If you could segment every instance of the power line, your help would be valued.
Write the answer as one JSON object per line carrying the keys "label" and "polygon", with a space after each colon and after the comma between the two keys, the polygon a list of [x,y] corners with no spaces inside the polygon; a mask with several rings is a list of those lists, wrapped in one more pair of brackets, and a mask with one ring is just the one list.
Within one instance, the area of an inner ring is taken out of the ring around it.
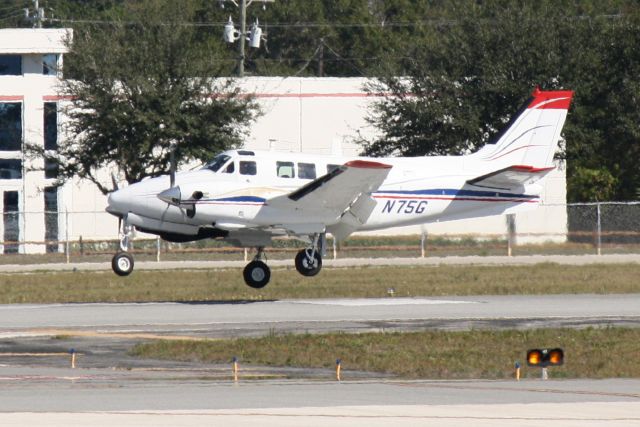
{"label": "power line", "polygon": [[[456,25],[462,22],[461,20],[441,19],[427,19],[427,20],[396,22],[372,22],[338,23],[306,22],[298,23],[270,23],[267,27],[276,28],[383,28],[410,28],[443,25]],[[56,18],[47,18],[47,21],[65,23],[93,24],[102,25],[140,25],[141,21],[94,20],[90,19]],[[592,16],[586,15],[564,16],[558,16],[557,19],[578,20],[613,19],[621,19],[625,17],[625,14],[620,13],[618,14],[604,14]],[[173,25],[203,27],[224,27],[227,22],[219,21],[221,22],[182,22],[170,23],[166,22],[150,23],[152,25]],[[491,23],[497,22],[496,19],[479,19],[474,22]]]}
{"label": "power line", "polygon": [[20,16],[23,16],[24,14],[23,10],[18,12],[16,12],[10,15],[5,16],[0,18],[0,21],[4,21],[10,19]]}

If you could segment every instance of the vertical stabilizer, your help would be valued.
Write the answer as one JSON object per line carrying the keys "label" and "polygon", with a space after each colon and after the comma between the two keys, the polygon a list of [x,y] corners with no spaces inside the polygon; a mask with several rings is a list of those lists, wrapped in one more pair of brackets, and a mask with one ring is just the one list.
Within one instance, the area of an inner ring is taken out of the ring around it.
{"label": "vertical stabilizer", "polygon": [[524,165],[539,168],[544,168],[550,166],[557,148],[561,132],[574,91],[542,91],[536,88],[522,111],[511,120],[504,130],[497,135],[494,143],[488,144],[475,154],[479,159],[505,166],[516,165]]}

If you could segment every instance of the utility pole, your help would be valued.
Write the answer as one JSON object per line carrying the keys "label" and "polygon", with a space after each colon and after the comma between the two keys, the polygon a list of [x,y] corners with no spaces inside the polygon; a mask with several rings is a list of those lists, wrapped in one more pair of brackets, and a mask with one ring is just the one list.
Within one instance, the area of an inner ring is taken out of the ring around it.
{"label": "utility pole", "polygon": [[37,26],[37,28],[42,28],[42,23],[44,19],[44,8],[39,8],[39,0],[33,0],[35,10],[32,17],[28,8],[24,8],[25,18],[28,20],[34,22],[34,27]]}
{"label": "utility pole", "polygon": [[264,9],[267,3],[272,3],[276,0],[218,0],[223,9],[226,1],[229,1],[239,8],[240,14],[240,27],[239,31],[235,29],[230,15],[229,20],[225,26],[223,37],[227,43],[234,43],[237,39],[238,43],[238,53],[236,70],[238,77],[244,77],[245,43],[249,35],[250,47],[259,48],[262,37],[262,30],[258,25],[257,19],[251,28],[251,32],[247,33],[246,18],[247,8],[254,2],[261,2]]}
{"label": "utility pole", "polygon": [[238,60],[237,69],[238,77],[244,77],[244,70],[245,50],[246,18],[247,0],[241,0],[239,8],[240,8],[240,34],[238,48]]}

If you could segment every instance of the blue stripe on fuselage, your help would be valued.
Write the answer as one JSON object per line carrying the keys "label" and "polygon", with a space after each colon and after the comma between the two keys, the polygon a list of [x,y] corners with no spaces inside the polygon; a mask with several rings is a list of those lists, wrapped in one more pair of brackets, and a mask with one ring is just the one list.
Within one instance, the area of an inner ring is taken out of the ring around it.
{"label": "blue stripe on fuselage", "polygon": [[397,195],[416,196],[424,195],[441,196],[466,197],[489,197],[512,198],[519,198],[526,199],[537,198],[540,196],[533,195],[521,194],[505,193],[493,191],[461,190],[463,189],[423,189],[421,190],[401,190],[379,191],[374,193],[374,195],[391,194]]}

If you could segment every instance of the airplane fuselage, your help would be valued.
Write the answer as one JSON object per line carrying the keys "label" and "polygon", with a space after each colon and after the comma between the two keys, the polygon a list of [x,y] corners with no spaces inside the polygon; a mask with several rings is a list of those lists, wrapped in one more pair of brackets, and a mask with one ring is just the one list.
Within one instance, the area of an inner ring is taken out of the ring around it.
{"label": "airplane fuselage", "polygon": [[464,218],[500,214],[510,209],[538,203],[541,186],[535,184],[518,193],[484,188],[470,188],[466,181],[488,171],[487,166],[469,156],[443,156],[408,158],[355,158],[287,153],[234,150],[219,155],[227,158],[215,171],[207,167],[197,170],[177,174],[175,186],[180,189],[179,203],[169,204],[157,196],[171,185],[167,176],[148,179],[112,194],[109,200],[109,212],[126,216],[133,225],[144,230],[194,234],[202,227],[215,227],[222,230],[235,231],[247,228],[263,228],[275,234],[287,234],[287,229],[310,222],[325,225],[328,230],[342,218],[334,212],[316,209],[304,216],[269,204],[268,199],[285,195],[353,159],[382,163],[391,166],[389,174],[381,186],[371,195],[376,204],[368,218],[353,231],[371,230]]}

